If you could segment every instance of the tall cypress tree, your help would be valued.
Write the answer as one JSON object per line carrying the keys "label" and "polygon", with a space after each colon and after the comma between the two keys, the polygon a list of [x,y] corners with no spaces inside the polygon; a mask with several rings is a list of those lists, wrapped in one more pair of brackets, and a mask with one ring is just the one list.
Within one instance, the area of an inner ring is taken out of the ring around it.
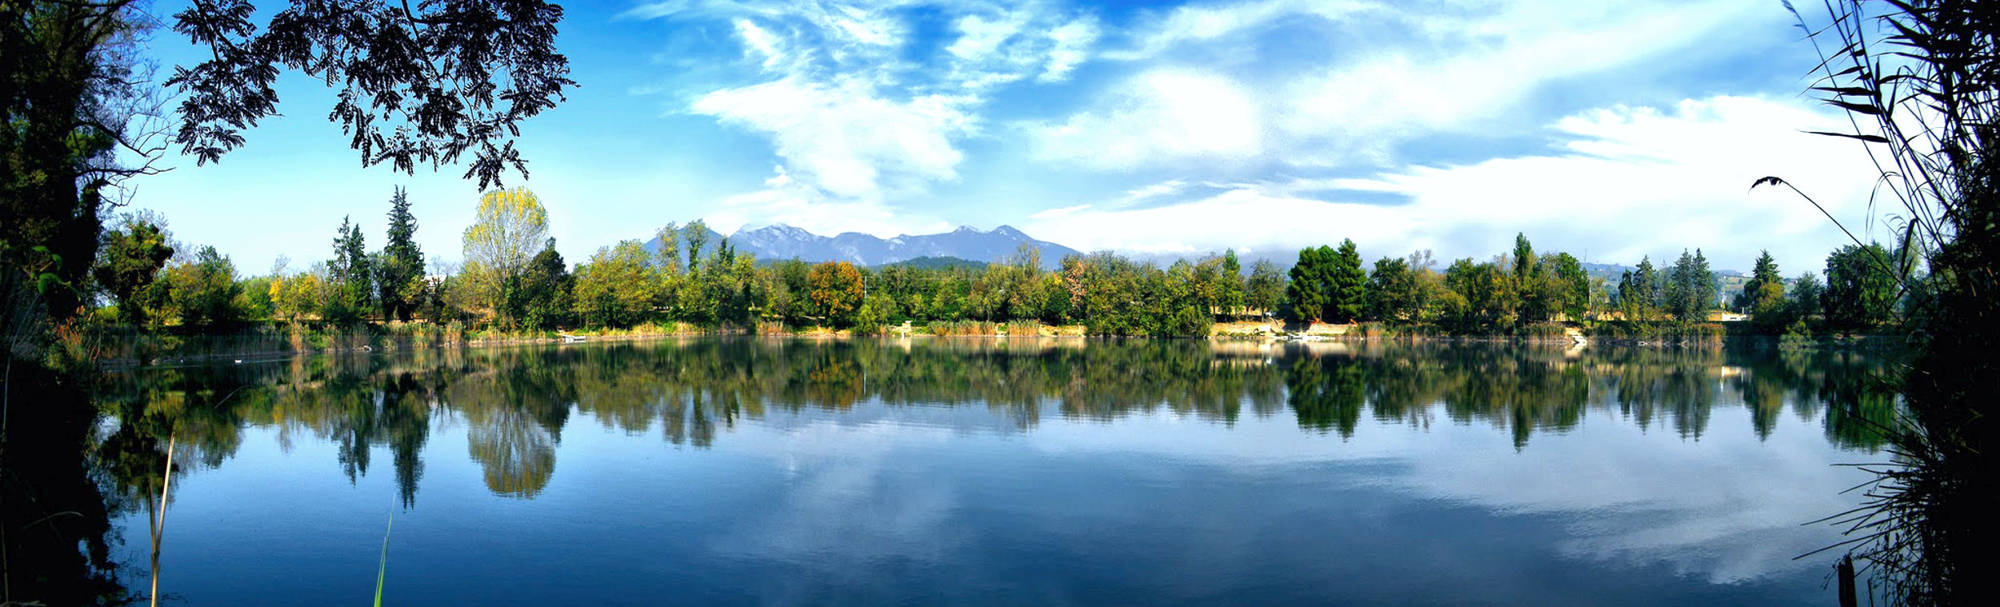
{"label": "tall cypress tree", "polygon": [[1513,268],[1514,276],[1517,282],[1524,282],[1534,274],[1537,267],[1537,261],[1532,245],[1523,233],[1517,233],[1514,250]]}
{"label": "tall cypress tree", "polygon": [[407,321],[417,306],[414,283],[423,276],[424,255],[414,240],[414,233],[417,227],[404,189],[398,186],[392,198],[388,219],[387,239],[376,269],[378,298],[384,318],[393,317]]}
{"label": "tall cypress tree", "polygon": [[1705,313],[1716,306],[1719,300],[1719,285],[1711,266],[1700,248],[1695,251],[1692,277],[1693,282],[1691,292],[1694,297],[1695,312],[1702,314],[1705,321]]}

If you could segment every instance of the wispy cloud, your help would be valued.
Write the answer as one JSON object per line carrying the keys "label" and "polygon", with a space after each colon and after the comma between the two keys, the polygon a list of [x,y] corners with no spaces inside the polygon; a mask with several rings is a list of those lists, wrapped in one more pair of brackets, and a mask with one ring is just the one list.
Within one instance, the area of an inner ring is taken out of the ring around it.
{"label": "wispy cloud", "polygon": [[[1811,206],[1781,195],[1747,190],[1753,178],[1776,173],[1820,191],[1842,218],[1865,223],[1865,182],[1866,159],[1852,146],[1833,145],[1801,130],[1837,128],[1837,118],[1795,102],[1743,97],[1717,97],[1682,102],[1670,108],[1614,107],[1586,111],[1559,120],[1547,129],[1561,142],[1558,152],[1498,158],[1467,164],[1407,168],[1362,178],[1290,179],[1239,185],[1223,192],[1142,208],[1090,208],[1028,222],[1024,228],[1036,236],[1080,247],[1165,252],[1198,252],[1233,247],[1265,253],[1353,238],[1369,255],[1396,255],[1415,249],[1435,249],[1440,257],[1487,256],[1505,248],[1516,231],[1534,235],[1542,246],[1611,261],[1634,262],[1641,256],[1675,254],[1683,247],[1705,246],[1721,268],[1745,264],[1761,248],[1770,248],[1794,272],[1812,268],[1837,236]],[[1407,204],[1387,206],[1313,195],[1328,189],[1391,193],[1408,198]],[[1167,182],[1141,192],[1179,192],[1179,182]]]}
{"label": "wispy cloud", "polygon": [[[921,196],[932,184],[954,180],[965,157],[960,144],[982,132],[982,109],[995,89],[1020,82],[1060,82],[1085,59],[1098,34],[1095,18],[1085,13],[1040,6],[1020,7],[966,3],[716,3],[664,3],[644,5],[625,13],[633,17],[675,19],[728,19],[743,56],[758,67],[746,82],[720,87],[695,96],[686,110],[769,137],[783,186],[734,196],[724,202],[728,213],[770,221],[805,222],[829,209],[875,208],[887,212],[901,201]],[[915,7],[946,14],[950,27],[942,40],[915,35]],[[909,222],[880,224],[913,227]]]}
{"label": "wispy cloud", "polygon": [[1577,78],[1626,70],[1648,70],[1675,60],[1677,53],[1777,18],[1780,14],[1746,2],[1636,2],[1607,5],[1542,2],[1414,6],[1400,3],[1274,1],[1184,6],[1133,28],[1128,45],[1104,55],[1143,66],[1137,74],[1117,83],[1092,104],[1062,119],[1038,122],[1029,129],[1043,158],[1110,171],[1126,171],[1196,159],[1228,158],[1243,167],[1391,166],[1398,162],[1402,143],[1439,134],[1474,135],[1520,132],[1542,109],[1535,96]]}
{"label": "wispy cloud", "polygon": [[1059,122],[1023,126],[1037,142],[1038,157],[1047,161],[1069,163],[1105,170],[1129,169],[1171,162],[1242,162],[1267,152],[1262,115],[1252,94],[1231,79],[1218,74],[1179,70],[1159,70],[1138,74],[1101,101],[1096,109],[1081,112]]}

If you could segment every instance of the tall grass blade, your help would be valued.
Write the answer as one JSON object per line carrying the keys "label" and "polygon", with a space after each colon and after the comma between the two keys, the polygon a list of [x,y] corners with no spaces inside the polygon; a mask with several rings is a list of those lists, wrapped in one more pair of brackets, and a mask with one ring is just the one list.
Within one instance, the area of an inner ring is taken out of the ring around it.
{"label": "tall grass blade", "polygon": [[373,603],[374,607],[381,607],[384,582],[386,575],[387,553],[388,544],[393,528],[393,512],[392,512],[385,532],[378,571],[378,576]]}

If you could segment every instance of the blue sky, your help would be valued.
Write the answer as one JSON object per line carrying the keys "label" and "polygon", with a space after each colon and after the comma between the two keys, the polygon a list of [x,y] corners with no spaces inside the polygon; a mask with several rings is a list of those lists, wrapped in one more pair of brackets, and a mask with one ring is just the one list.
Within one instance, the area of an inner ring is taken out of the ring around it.
{"label": "blue sky", "polygon": [[[1762,174],[1784,175],[1852,225],[1880,225],[1866,213],[1872,168],[1855,144],[1800,132],[1843,129],[1846,121],[1801,94],[1816,57],[1778,1],[1384,2],[1334,0],[1165,3],[693,1],[571,3],[559,42],[580,85],[564,104],[527,124],[520,144],[562,252],[573,262],[616,240],[645,237],[662,224],[702,218],[721,230],[783,222],[823,234],[856,231],[888,236],[1007,224],[1073,248],[1195,255],[1228,247],[1282,257],[1298,247],[1354,238],[1368,258],[1430,248],[1438,259],[1493,256],[1525,231],[1541,250],[1568,250],[1593,262],[1630,263],[1700,246],[1719,268],[1747,269],[1759,248],[1770,248],[1788,274],[1817,268],[1841,235],[1805,201],[1746,186]],[[351,213],[377,247],[392,187],[408,186],[430,256],[455,261],[479,193],[452,168],[410,176],[364,167],[326,116],[333,98],[318,82],[293,75],[280,83],[283,114],[246,133],[250,143],[213,166],[169,157],[173,172],[137,182],[132,205],[164,213],[182,242],[217,245],[246,273],[263,273],[282,255],[297,269],[327,256],[335,226]],[[199,58],[184,39],[163,28],[151,43],[164,66]],[[155,6],[164,20],[181,3]]]}

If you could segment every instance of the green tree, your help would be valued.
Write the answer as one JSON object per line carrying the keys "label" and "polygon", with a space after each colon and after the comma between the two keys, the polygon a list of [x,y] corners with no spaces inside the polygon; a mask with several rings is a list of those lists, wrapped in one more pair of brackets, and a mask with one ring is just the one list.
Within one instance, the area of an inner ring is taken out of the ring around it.
{"label": "green tree", "polygon": [[1866,330],[1890,321],[1895,306],[1899,281],[1893,270],[1892,260],[1896,257],[1881,245],[1872,243],[1867,246],[1847,245],[1835,250],[1826,260],[1825,287],[1821,300],[1826,322],[1833,327],[1845,330]]}
{"label": "green tree", "polygon": [[770,269],[771,279],[771,313],[787,324],[798,325],[808,324],[815,313],[809,295],[810,288],[808,278],[811,268],[809,264],[795,259],[776,262]]}
{"label": "green tree", "polygon": [[1664,297],[1666,310],[1680,323],[1698,323],[1706,320],[1706,313],[1716,305],[1718,288],[1715,277],[1699,248],[1691,254],[1684,250],[1668,273]]}
{"label": "green tree", "polygon": [[1525,282],[1539,270],[1537,264],[1539,260],[1535,255],[1532,245],[1523,233],[1517,233],[1513,253],[1513,276],[1517,282]]}
{"label": "green tree", "polygon": [[870,293],[855,314],[855,322],[852,329],[855,334],[866,335],[872,335],[882,333],[890,318],[891,311],[895,306],[893,300],[883,293]]}
{"label": "green tree", "polygon": [[235,299],[231,304],[241,320],[254,321],[265,321],[274,318],[276,314],[275,303],[271,296],[271,287],[277,278],[273,276],[256,276],[242,279],[237,282]]}
{"label": "green tree", "polygon": [[1042,273],[1037,283],[1037,290],[1040,294],[1040,321],[1052,325],[1060,325],[1068,323],[1072,319],[1071,298],[1060,275],[1053,273]]}
{"label": "green tree", "polygon": [[1296,262],[1289,272],[1289,279],[1286,285],[1286,306],[1288,316],[1293,320],[1309,323],[1323,319],[1331,300],[1333,266],[1335,254],[1331,248],[1324,245],[1316,248],[1301,249]]}
{"label": "green tree", "polygon": [[710,318],[715,322],[729,326],[747,327],[752,323],[754,311],[762,305],[755,277],[755,259],[751,255],[739,253],[725,237],[719,241],[702,267],[698,283],[711,307]]}
{"label": "green tree", "polygon": [[366,250],[365,239],[358,225],[353,224],[348,217],[344,217],[333,243],[333,256],[327,263],[329,276],[322,308],[322,318],[341,326],[365,320],[371,307],[371,298],[373,273],[371,269],[373,260]]}
{"label": "green tree", "polygon": [[1743,288],[1732,304],[1738,311],[1751,312],[1756,307],[1756,303],[1763,286],[1770,283],[1782,283],[1783,279],[1779,272],[1774,258],[1766,250],[1760,252],[1760,256],[1755,260],[1751,275],[1746,281]]}
{"label": "green tree", "polygon": [[1637,321],[1646,321],[1651,319],[1660,307],[1662,294],[1661,277],[1652,264],[1649,256],[1643,258],[1638,266],[1622,275],[1618,289],[1618,299],[1621,310],[1628,320]]}
{"label": "green tree", "polygon": [[1286,291],[1286,275],[1280,272],[1276,264],[1267,259],[1260,259],[1254,264],[1245,285],[1245,304],[1251,308],[1270,314],[1275,313],[1284,302]]}
{"label": "green tree", "polygon": [[405,190],[398,186],[392,198],[385,244],[375,268],[378,297],[384,318],[393,318],[408,321],[417,307],[414,300],[421,295],[423,272],[425,265],[424,254],[413,238],[417,227]]}
{"label": "green tree", "polygon": [[1245,285],[1241,261],[1234,249],[1229,249],[1222,255],[1219,271],[1215,276],[1216,284],[1212,289],[1216,292],[1218,303],[1224,310],[1225,315],[1233,316],[1238,314],[1245,301]]}
{"label": "green tree", "polygon": [[1444,284],[1456,298],[1452,303],[1450,324],[1454,330],[1467,333],[1498,332],[1510,329],[1517,317],[1520,300],[1510,273],[1494,262],[1476,263],[1469,259],[1459,259],[1446,270]]}
{"label": "green tree", "polygon": [[1339,248],[1335,251],[1329,275],[1329,307],[1324,317],[1337,322],[1351,322],[1359,319],[1368,306],[1367,275],[1362,266],[1362,260],[1352,239],[1344,239]]}
{"label": "green tree", "polygon": [[269,298],[272,302],[274,316],[296,323],[307,317],[319,314],[323,297],[322,290],[323,286],[320,277],[310,271],[287,277],[281,277],[273,280],[269,289]]}
{"label": "green tree", "polygon": [[233,263],[211,246],[203,246],[192,260],[177,264],[167,271],[170,301],[182,324],[190,326],[227,326],[240,318],[234,306],[239,292]]}
{"label": "green tree", "polygon": [[630,327],[645,321],[659,297],[658,291],[662,284],[659,270],[639,241],[626,240],[613,247],[602,248],[586,262],[578,266],[575,275],[574,302],[578,318],[586,325],[600,327]]}
{"label": "green tree", "polygon": [[1417,320],[1421,313],[1419,278],[1410,270],[1407,259],[1385,257],[1376,261],[1370,277],[1371,313],[1377,319],[1395,322],[1407,322]]}
{"label": "green tree", "polygon": [[1785,284],[1775,261],[1767,251],[1763,251],[1755,262],[1751,276],[1746,282],[1735,303],[1735,307],[1742,312],[1750,314],[1754,323],[1767,332],[1781,330],[1793,320],[1786,298]]}
{"label": "green tree", "polygon": [[572,299],[574,279],[561,255],[555,250],[555,240],[549,237],[540,251],[530,260],[522,274],[511,280],[512,286],[506,290],[507,317],[515,319],[524,327],[539,330],[549,330],[570,324],[571,314],[575,307]]}
{"label": "green tree", "polygon": [[1819,278],[1812,272],[1805,272],[1793,280],[1791,287],[1787,294],[1789,317],[1789,322],[1805,321],[1822,312],[1822,303],[1824,287]]}
{"label": "green tree", "polygon": [[1577,258],[1565,252],[1560,252],[1544,258],[1542,265],[1550,270],[1561,294],[1561,301],[1552,307],[1566,316],[1568,320],[1574,322],[1583,320],[1588,310],[1591,299],[1591,291],[1590,278]]}
{"label": "green tree", "polygon": [[94,279],[113,298],[121,321],[137,326],[146,325],[148,305],[157,307],[159,302],[149,301],[147,294],[154,291],[151,287],[166,262],[174,253],[163,228],[147,219],[129,216],[118,228],[105,233],[98,253],[99,259],[93,270]]}
{"label": "green tree", "polygon": [[681,233],[681,240],[685,241],[687,246],[685,252],[687,261],[686,268],[688,273],[692,274],[698,271],[700,258],[702,251],[713,233],[708,228],[703,220],[696,220],[683,227]]}
{"label": "green tree", "polygon": [[681,270],[681,263],[679,255],[680,229],[677,222],[671,222],[656,231],[656,238],[659,242],[657,253],[659,257],[658,267],[663,271],[672,275],[678,275]]}

